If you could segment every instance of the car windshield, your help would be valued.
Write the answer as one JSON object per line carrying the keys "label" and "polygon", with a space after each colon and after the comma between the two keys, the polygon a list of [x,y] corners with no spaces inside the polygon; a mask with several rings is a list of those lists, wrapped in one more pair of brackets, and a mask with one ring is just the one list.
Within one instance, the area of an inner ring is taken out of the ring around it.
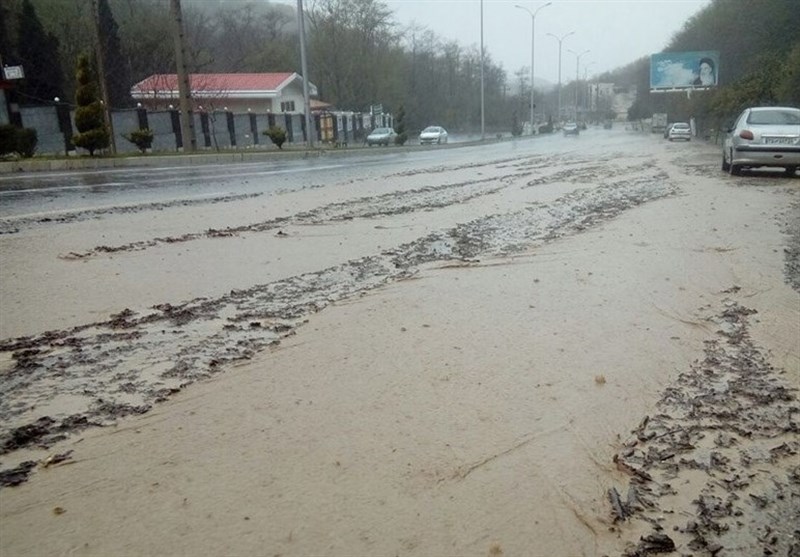
{"label": "car windshield", "polygon": [[752,110],[747,119],[747,123],[759,125],[796,125],[800,124],[800,110]]}
{"label": "car windshield", "polygon": [[388,128],[375,128],[377,129],[373,130],[372,134],[386,134],[390,133],[391,130]]}
{"label": "car windshield", "polygon": [[684,123],[677,123],[672,126],[673,131],[674,130],[681,129],[690,129],[690,127],[688,124]]}
{"label": "car windshield", "polygon": [[422,133],[439,133],[441,129],[442,128],[436,127],[428,127],[424,129]]}

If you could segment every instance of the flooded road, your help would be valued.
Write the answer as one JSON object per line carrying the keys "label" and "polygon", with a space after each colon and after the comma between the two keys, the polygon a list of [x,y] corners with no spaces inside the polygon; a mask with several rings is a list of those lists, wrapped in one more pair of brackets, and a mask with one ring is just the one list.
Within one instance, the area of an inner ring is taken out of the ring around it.
{"label": "flooded road", "polygon": [[528,149],[542,150],[553,146],[540,141],[536,146],[529,141],[521,140],[517,142],[499,142],[477,147],[435,146],[421,149],[375,148],[366,150],[330,151],[306,155],[302,152],[288,152],[259,162],[186,165],[172,163],[166,158],[158,168],[144,167],[125,169],[0,174],[0,217],[42,217],[50,213],[101,208],[111,205],[161,203],[180,199],[184,201],[225,196],[264,194],[294,190],[312,186],[334,185],[339,181],[375,175],[374,171],[389,172],[432,165],[442,160],[468,160],[474,150],[498,156]]}
{"label": "flooded road", "polygon": [[[1,469],[16,470],[21,486],[3,489],[3,552],[30,544],[42,551],[100,554],[116,546],[76,523],[113,526],[122,515],[154,528],[160,509],[178,505],[190,538],[159,528],[159,535],[125,538],[129,554],[182,550],[242,553],[268,546],[283,554],[492,554],[603,555],[669,545],[659,532],[687,551],[714,553],[714,545],[762,550],[765,525],[783,532],[771,548],[789,551],[798,507],[781,502],[800,494],[797,430],[800,353],[796,332],[800,309],[800,187],[797,180],[759,176],[735,178],[719,173],[716,148],[699,143],[675,144],[620,129],[487,145],[286,162],[267,168],[262,164],[31,176],[0,182],[0,303],[0,424]],[[773,512],[770,519],[728,495],[747,489]],[[123,489],[130,498],[118,516],[100,502]],[[104,477],[115,477],[94,493],[77,486]],[[743,482],[754,461],[768,480]],[[54,454],[75,465],[43,470]],[[53,535],[11,525],[32,520]],[[722,476],[739,491],[715,492]],[[49,507],[73,509],[54,523]],[[49,491],[42,504],[28,505],[26,497]],[[213,506],[223,514],[210,521],[203,510]]]}

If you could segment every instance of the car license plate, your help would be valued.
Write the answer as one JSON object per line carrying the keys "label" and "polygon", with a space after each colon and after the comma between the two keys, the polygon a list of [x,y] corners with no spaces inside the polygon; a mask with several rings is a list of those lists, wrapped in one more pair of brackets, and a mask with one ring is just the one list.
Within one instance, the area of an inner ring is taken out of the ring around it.
{"label": "car license plate", "polygon": [[764,140],[765,144],[786,144],[791,145],[795,143],[795,139],[790,137],[765,137]]}

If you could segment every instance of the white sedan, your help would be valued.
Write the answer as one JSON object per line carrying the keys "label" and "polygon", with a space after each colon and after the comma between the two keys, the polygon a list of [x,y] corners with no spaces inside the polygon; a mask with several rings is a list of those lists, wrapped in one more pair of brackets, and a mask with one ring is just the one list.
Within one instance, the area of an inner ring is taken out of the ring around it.
{"label": "white sedan", "polygon": [[722,158],[722,170],[728,171],[733,175],[739,175],[743,169],[766,167],[783,167],[787,175],[793,176],[800,167],[800,109],[793,107],[752,107],[744,110],[737,119],[735,123],[728,131],[723,143]]}
{"label": "white sedan", "polygon": [[438,144],[447,143],[448,137],[448,133],[442,126],[428,126],[420,134],[419,139],[421,145],[430,144]]}

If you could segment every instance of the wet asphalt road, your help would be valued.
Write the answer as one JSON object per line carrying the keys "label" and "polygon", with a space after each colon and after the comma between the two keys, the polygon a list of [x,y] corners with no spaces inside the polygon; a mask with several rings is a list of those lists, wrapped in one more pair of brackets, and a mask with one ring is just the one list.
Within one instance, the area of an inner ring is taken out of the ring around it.
{"label": "wet asphalt road", "polygon": [[176,200],[193,200],[224,195],[244,195],[295,190],[313,186],[319,187],[344,180],[362,178],[375,173],[400,172],[447,164],[470,162],[478,158],[572,151],[584,143],[596,141],[604,132],[598,130],[589,130],[579,138],[556,135],[467,145],[434,146],[421,149],[377,148],[332,152],[310,158],[288,158],[256,162],[183,166],[171,166],[81,171],[47,172],[0,175],[0,217],[22,217],[131,204],[154,203]]}

